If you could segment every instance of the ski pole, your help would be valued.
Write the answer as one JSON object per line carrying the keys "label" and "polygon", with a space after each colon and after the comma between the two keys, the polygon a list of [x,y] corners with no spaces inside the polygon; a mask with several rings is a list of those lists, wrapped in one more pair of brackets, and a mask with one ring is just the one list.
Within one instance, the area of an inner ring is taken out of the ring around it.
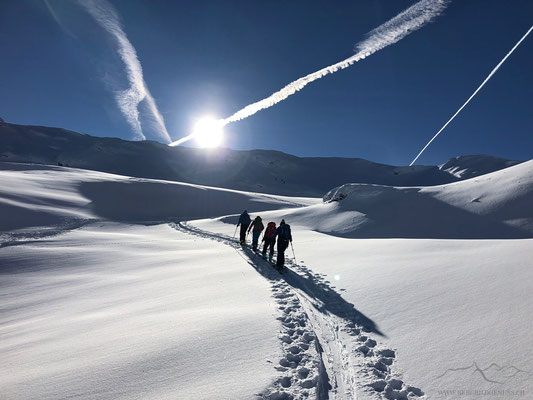
{"label": "ski pole", "polygon": [[235,238],[238,227],[238,224],[235,229],[234,235],[233,236],[233,240]]}
{"label": "ski pole", "polygon": [[294,258],[296,264],[297,262],[295,255],[294,248],[291,240],[290,244],[291,242],[291,247],[293,254],[293,256]]}

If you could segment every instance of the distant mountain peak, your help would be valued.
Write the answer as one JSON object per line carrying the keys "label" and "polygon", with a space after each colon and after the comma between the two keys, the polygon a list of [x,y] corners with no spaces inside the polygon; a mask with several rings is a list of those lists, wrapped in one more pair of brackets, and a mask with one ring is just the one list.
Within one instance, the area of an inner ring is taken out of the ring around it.
{"label": "distant mountain peak", "polygon": [[492,172],[522,163],[524,161],[511,160],[488,155],[463,155],[452,158],[445,163],[439,166],[440,170],[445,171],[460,179],[467,179]]}

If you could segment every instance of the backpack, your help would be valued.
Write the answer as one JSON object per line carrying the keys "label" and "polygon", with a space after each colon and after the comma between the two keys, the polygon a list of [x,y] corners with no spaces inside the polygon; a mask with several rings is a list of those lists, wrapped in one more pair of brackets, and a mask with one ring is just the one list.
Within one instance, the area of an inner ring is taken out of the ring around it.
{"label": "backpack", "polygon": [[280,233],[279,235],[281,239],[286,240],[288,241],[292,239],[290,225],[286,224],[284,224],[280,226]]}
{"label": "backpack", "polygon": [[256,232],[261,232],[264,228],[264,226],[260,217],[257,217],[253,222],[253,231]]}
{"label": "backpack", "polygon": [[269,222],[267,225],[267,227],[264,236],[265,239],[270,239],[276,230],[276,226],[275,222]]}
{"label": "backpack", "polygon": [[240,217],[239,220],[239,224],[245,225],[249,225],[251,223],[251,219],[248,213],[244,212],[243,212]]}

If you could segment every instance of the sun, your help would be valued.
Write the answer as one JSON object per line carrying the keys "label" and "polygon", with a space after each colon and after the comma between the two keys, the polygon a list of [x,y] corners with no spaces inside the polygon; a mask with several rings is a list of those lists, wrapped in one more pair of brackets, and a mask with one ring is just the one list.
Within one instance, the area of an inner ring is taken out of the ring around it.
{"label": "sun", "polygon": [[211,117],[205,117],[197,121],[194,127],[192,134],[197,143],[200,147],[207,148],[211,148],[219,146],[222,142],[223,136],[223,125],[222,121]]}

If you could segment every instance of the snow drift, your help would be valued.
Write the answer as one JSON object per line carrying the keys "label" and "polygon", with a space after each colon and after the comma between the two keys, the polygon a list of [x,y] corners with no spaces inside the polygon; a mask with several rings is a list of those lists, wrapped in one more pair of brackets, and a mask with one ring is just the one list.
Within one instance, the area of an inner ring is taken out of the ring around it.
{"label": "snow drift", "polygon": [[[265,217],[275,219],[284,218],[288,221],[320,232],[348,238],[433,238],[466,239],[515,238],[533,238],[533,160],[503,170],[468,180],[440,186],[412,188],[362,184],[346,184],[331,190],[323,198],[324,203],[298,209],[264,213]],[[227,218],[223,221],[233,222],[233,218]]]}
{"label": "snow drift", "polygon": [[0,232],[29,227],[45,226],[49,231],[53,226],[60,229],[75,226],[98,219],[144,223],[155,221],[160,222],[168,222],[183,219],[212,217],[228,214],[240,213],[245,209],[252,211],[293,207],[316,202],[317,200],[249,193],[168,181],[133,178],[97,172],[62,167],[7,163],[0,163]]}

